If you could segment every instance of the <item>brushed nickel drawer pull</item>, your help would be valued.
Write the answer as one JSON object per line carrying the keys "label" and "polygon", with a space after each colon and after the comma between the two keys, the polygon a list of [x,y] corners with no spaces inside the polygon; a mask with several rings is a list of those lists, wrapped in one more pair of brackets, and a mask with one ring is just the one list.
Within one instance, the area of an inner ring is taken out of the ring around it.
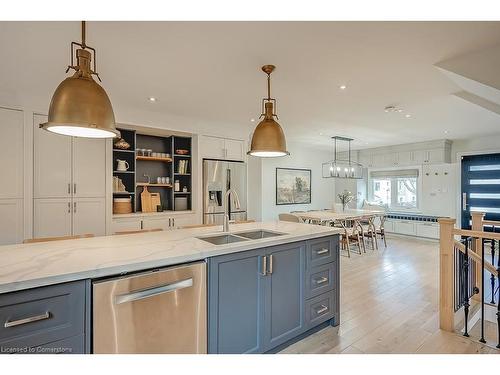
{"label": "brushed nickel drawer pull", "polygon": [[52,315],[48,312],[45,312],[45,313],[38,315],[22,319],[10,321],[8,319],[4,324],[4,328],[14,327],[17,326],[22,325],[33,322],[49,319]]}
{"label": "brushed nickel drawer pull", "polygon": [[319,285],[320,284],[324,284],[322,283],[328,282],[328,278],[326,277],[320,277],[322,278],[315,279],[315,283]]}
{"label": "brushed nickel drawer pull", "polygon": [[329,249],[325,248],[321,248],[323,249],[316,251],[317,255],[321,255],[329,252]]}
{"label": "brushed nickel drawer pull", "polygon": [[193,278],[188,279],[184,280],[173,283],[147,289],[140,290],[126,294],[115,296],[115,303],[118,304],[135,301],[159,295],[161,294],[178,290],[193,286]]}
{"label": "brushed nickel drawer pull", "polygon": [[327,311],[328,311],[328,307],[324,305],[321,305],[321,308],[317,310],[316,311],[316,312],[318,315],[323,313]]}

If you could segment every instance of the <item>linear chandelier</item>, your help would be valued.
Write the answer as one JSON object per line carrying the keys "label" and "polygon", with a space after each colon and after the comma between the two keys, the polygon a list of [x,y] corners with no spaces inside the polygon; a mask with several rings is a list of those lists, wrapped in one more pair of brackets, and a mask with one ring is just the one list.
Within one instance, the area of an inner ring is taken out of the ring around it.
{"label": "linear chandelier", "polygon": [[[333,160],[331,160],[322,164],[322,178],[333,178],[356,179],[363,179],[363,167],[361,164],[351,160],[351,143],[354,139],[338,136],[333,136]],[[337,156],[337,141],[343,142],[347,142],[348,146],[348,159],[339,159]]]}

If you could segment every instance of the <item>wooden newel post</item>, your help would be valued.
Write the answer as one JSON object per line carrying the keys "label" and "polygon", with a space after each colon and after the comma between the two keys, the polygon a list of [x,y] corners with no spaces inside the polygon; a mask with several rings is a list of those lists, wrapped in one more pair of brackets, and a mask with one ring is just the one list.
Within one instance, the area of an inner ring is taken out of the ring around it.
{"label": "wooden newel post", "polygon": [[[472,222],[472,230],[481,232],[484,231],[484,225],[483,220],[484,222],[485,212],[471,212]],[[482,284],[481,286],[482,281],[481,274],[481,264],[478,262],[476,262],[476,284],[482,291]],[[482,243],[482,239],[475,239],[475,248],[472,250],[476,253],[481,256]],[[472,298],[477,299],[475,300],[480,300],[480,294],[475,294]]]}
{"label": "wooden newel post", "polygon": [[453,270],[454,264],[454,238],[453,231],[456,220],[448,218],[439,218],[438,220],[440,227],[440,247],[439,270],[440,274],[439,297],[439,314],[440,328],[446,331],[453,332],[455,327],[454,316],[455,315],[453,298],[454,294],[454,268]]}

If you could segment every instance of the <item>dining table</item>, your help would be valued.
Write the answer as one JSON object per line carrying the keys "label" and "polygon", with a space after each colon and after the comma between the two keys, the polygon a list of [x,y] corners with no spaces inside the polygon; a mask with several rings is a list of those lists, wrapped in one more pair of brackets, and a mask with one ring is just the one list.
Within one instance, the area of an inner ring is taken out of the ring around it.
{"label": "dining table", "polygon": [[351,209],[347,209],[341,212],[332,210],[318,210],[299,212],[292,213],[297,216],[305,222],[324,223],[334,222],[344,220],[349,220],[360,219],[364,217],[375,216],[380,216],[385,214],[385,211],[381,210],[352,209]]}

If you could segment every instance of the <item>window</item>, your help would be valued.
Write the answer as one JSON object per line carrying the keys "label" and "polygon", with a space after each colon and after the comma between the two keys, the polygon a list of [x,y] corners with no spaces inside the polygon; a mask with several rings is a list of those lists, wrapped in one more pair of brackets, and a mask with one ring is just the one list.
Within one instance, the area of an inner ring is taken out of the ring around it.
{"label": "window", "polygon": [[403,209],[414,210],[418,208],[418,170],[394,170],[390,171],[373,171],[370,173],[371,185],[370,193],[371,193],[370,199],[391,209]]}

